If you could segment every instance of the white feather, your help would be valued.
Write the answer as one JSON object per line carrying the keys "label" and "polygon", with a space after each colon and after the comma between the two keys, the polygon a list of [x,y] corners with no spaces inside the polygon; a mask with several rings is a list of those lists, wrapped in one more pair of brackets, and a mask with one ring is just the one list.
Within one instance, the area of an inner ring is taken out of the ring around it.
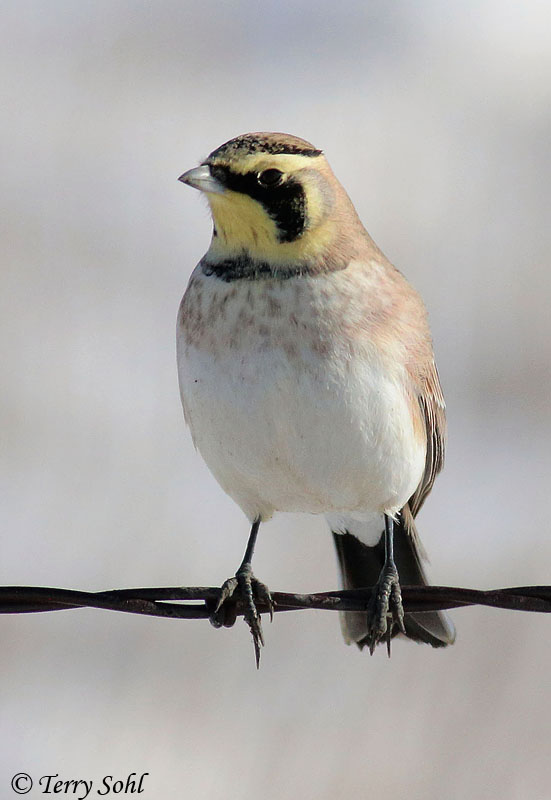
{"label": "white feather", "polygon": [[[205,336],[194,342],[186,334],[186,319],[178,331],[178,369],[184,407],[196,446],[223,489],[239,504],[249,519],[269,518],[275,510],[337,514],[351,511],[358,520],[358,537],[368,545],[377,515],[398,512],[418,485],[424,470],[425,448],[415,435],[402,373],[391,374],[382,365],[375,348],[363,347],[359,358],[337,345],[343,337],[330,337],[331,347],[321,354],[315,346],[320,328],[331,324],[327,296],[334,292],[334,275],[320,276],[309,282],[307,299],[295,288],[299,277],[272,284],[268,297],[284,310],[271,318],[258,304],[270,302],[256,281],[227,282],[197,273],[197,285],[203,296],[203,306],[206,310],[214,297],[223,312],[214,316]],[[366,514],[373,523],[365,526]],[[251,291],[256,309],[251,307]]]}

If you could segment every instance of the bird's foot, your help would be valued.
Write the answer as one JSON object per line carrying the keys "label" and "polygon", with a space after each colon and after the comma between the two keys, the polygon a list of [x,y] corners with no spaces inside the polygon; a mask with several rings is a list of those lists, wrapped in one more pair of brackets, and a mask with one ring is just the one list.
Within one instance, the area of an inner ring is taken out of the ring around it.
{"label": "bird's foot", "polygon": [[398,571],[393,561],[384,565],[376,585],[375,585],[367,608],[368,620],[368,628],[367,643],[372,656],[377,644],[386,638],[388,656],[390,657],[390,646],[393,626],[396,625],[401,632],[405,634],[404,615]]}
{"label": "bird's foot", "polygon": [[250,629],[253,640],[257,669],[260,662],[260,651],[264,643],[260,614],[257,609],[257,602],[267,607],[272,621],[274,603],[267,587],[255,578],[249,565],[245,565],[238,570],[235,576],[225,581],[221,588],[217,604],[210,618],[210,622],[216,627],[230,627],[235,623],[238,603],[242,605],[244,619]]}

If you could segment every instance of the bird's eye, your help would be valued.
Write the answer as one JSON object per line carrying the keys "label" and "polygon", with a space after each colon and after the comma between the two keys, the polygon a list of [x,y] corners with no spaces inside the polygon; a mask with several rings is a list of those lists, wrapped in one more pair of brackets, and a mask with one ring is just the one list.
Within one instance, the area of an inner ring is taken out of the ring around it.
{"label": "bird's eye", "polygon": [[257,177],[257,180],[259,184],[265,187],[273,187],[279,184],[282,180],[283,174],[280,170],[271,168],[272,169],[267,169],[259,173]]}

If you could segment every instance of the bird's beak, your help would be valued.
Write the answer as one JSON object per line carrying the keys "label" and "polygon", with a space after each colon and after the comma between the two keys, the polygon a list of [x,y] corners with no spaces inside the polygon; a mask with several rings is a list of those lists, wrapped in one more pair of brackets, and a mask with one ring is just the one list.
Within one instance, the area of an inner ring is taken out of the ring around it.
{"label": "bird's beak", "polygon": [[212,176],[208,165],[202,165],[188,170],[179,177],[178,180],[205,193],[215,193],[219,194],[224,192],[224,187],[217,179]]}

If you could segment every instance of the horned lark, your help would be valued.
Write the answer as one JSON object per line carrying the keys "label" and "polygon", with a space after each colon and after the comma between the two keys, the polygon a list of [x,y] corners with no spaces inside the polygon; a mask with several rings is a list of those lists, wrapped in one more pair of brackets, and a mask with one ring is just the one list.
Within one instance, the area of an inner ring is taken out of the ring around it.
{"label": "horned lark", "polygon": [[340,614],[344,640],[373,648],[399,631],[414,640],[440,647],[452,643],[456,634],[446,614],[437,612],[403,614],[399,578],[406,584],[425,584],[421,549],[414,520],[444,462],[445,410],[425,310],[419,295],[385,257],[364,229],[346,192],[334,176],[322,152],[298,137],[279,133],[251,133],[234,138],[213,151],[201,165],[184,173],[179,180],[205,193],[215,223],[210,247],[191,275],[178,315],[178,370],[184,413],[195,443],[219,484],[237,503],[253,525],[245,555],[235,577],[225,582],[212,623],[221,625],[236,590],[247,607],[245,617],[252,630],[258,663],[262,632],[255,600],[269,601],[269,590],[252,575],[251,561],[260,523],[281,510],[325,515],[333,534],[345,588],[375,586],[367,611]]}

